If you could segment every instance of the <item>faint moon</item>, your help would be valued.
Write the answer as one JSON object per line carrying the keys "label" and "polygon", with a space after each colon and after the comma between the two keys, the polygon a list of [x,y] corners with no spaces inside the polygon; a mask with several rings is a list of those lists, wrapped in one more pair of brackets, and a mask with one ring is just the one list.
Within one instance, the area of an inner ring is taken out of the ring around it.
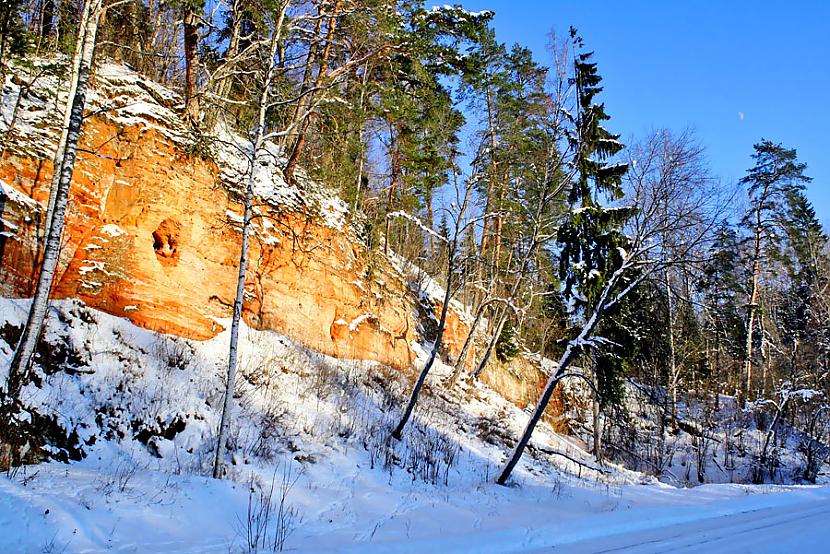
{"label": "faint moon", "polygon": [[738,114],[739,120],[743,121],[745,116],[744,112],[738,112]]}

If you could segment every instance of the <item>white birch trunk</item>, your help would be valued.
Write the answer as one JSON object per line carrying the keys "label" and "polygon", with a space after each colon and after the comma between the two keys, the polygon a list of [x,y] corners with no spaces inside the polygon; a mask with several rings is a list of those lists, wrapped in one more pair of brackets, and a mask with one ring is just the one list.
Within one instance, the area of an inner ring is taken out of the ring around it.
{"label": "white birch trunk", "polygon": [[84,9],[90,13],[86,29],[79,29],[79,47],[81,54],[77,72],[69,88],[75,92],[71,99],[72,105],[68,122],[60,167],[57,171],[59,177],[54,196],[54,208],[44,248],[43,259],[33,300],[25,327],[10,367],[7,386],[7,392],[12,399],[16,398],[25,382],[38,341],[42,333],[48,308],[48,302],[60,253],[61,240],[77,150],[82,124],[88,83],[91,71],[98,25],[104,10],[102,0],[88,0]]}
{"label": "white birch trunk", "polygon": [[523,433],[496,481],[499,484],[504,485],[520,459],[530,439],[535,428],[542,416],[558,383],[566,374],[571,364],[592,335],[606,309],[612,304],[618,301],[634,288],[632,283],[611,301],[609,297],[626,272],[630,267],[630,259],[623,262],[623,265],[612,274],[597,302],[597,307],[583,327],[578,336],[567,343],[565,350],[560,358],[557,369],[550,377],[538,400],[533,413]]}
{"label": "white birch trunk", "polygon": [[79,74],[83,58],[84,46],[88,32],[92,6],[95,0],[90,0],[84,3],[79,24],[79,34],[71,68],[70,79],[67,99],[64,105],[64,114],[60,136],[53,159],[53,171],[50,188],[50,193],[44,223],[43,233],[38,240],[40,244],[49,234],[51,227],[61,172],[60,171],[65,151],[69,129],[73,103],[77,88]]}
{"label": "white birch trunk", "polygon": [[254,134],[251,164],[246,181],[240,257],[237,280],[236,294],[234,303],[230,339],[226,388],[217,440],[217,444],[213,470],[213,478],[221,479],[224,465],[224,451],[230,423],[238,361],[238,338],[243,309],[248,256],[250,228],[252,215],[253,191],[257,166],[263,149],[265,130],[265,122],[269,100],[270,86],[276,70],[276,55],[288,2],[282,6],[271,41],[269,63],[260,93],[257,121]]}

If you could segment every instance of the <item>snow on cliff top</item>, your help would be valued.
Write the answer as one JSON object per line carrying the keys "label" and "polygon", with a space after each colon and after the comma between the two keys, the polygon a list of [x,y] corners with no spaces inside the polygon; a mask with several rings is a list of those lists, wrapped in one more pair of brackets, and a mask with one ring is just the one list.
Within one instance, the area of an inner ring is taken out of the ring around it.
{"label": "snow on cliff top", "polygon": [[[65,57],[36,59],[13,65],[3,85],[0,113],[0,133],[9,133],[13,140],[7,141],[6,149],[27,156],[36,156],[48,159],[53,156],[62,120],[62,110],[67,97],[65,72],[67,61]],[[180,116],[183,101],[177,93],[142,76],[126,65],[104,61],[96,66],[88,99],[86,111],[121,126],[152,130],[184,151],[192,150],[195,144],[194,136]],[[276,144],[268,142],[255,170],[255,196],[264,203],[286,212],[299,212],[320,216],[322,224],[348,232],[346,204],[333,192],[326,189],[302,171],[297,171],[297,185],[289,184],[281,177],[285,160]],[[240,191],[250,166],[251,142],[225,125],[219,125],[206,139],[224,184],[235,193]]]}

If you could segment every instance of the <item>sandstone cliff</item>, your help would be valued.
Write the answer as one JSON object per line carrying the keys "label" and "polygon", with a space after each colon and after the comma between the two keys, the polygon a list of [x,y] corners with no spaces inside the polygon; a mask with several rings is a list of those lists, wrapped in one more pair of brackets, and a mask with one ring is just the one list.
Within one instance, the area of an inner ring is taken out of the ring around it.
{"label": "sandstone cliff", "polygon": [[[220,141],[194,142],[176,114],[177,96],[120,65],[106,64],[97,73],[75,172],[60,271],[53,291],[56,298],[77,297],[92,307],[127,319],[146,328],[199,340],[216,336],[231,313],[240,236],[241,207],[237,191],[246,159],[237,152],[246,142],[230,132],[221,133]],[[306,178],[299,187],[286,184],[279,176],[279,155],[275,150],[272,161],[257,169],[256,236],[253,240],[244,317],[249,326],[285,334],[318,351],[340,357],[374,360],[406,372],[412,367],[419,330],[417,300],[403,272],[381,254],[367,251],[357,238],[341,200]],[[51,176],[51,156],[60,123],[54,107],[60,79],[45,70],[28,91],[9,80],[3,92],[4,140],[0,171],[0,295],[31,296],[38,248]],[[525,361],[509,371],[497,365],[483,377],[510,400],[522,405],[534,403],[545,373]],[[468,331],[459,309],[451,311],[444,345],[451,358],[457,355]],[[553,404],[552,413],[562,414],[562,402]]]}

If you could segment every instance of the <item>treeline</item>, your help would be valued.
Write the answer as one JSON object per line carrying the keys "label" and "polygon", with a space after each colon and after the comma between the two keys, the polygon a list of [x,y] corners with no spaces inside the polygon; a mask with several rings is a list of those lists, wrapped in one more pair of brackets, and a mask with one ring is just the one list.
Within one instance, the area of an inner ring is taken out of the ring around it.
{"label": "treeline", "polygon": [[[600,456],[603,413],[621,399],[626,378],[661,391],[667,420],[683,419],[677,408],[687,394],[729,394],[750,402],[773,400],[780,412],[790,409],[794,391],[808,389],[828,394],[829,271],[826,236],[804,192],[808,172],[794,150],[765,139],[754,146],[753,163],[737,187],[726,186],[711,174],[703,150],[691,132],[656,131],[626,148],[606,126],[608,121],[597,64],[574,28],[566,38],[553,36],[545,66],[526,47],[501,44],[495,37],[492,12],[471,13],[459,7],[428,8],[418,0],[238,0],[231,2],[112,0],[10,0],[0,11],[3,74],[12,59],[63,52],[74,59],[70,90],[84,94],[93,54],[130,64],[141,73],[182,92],[181,114],[192,130],[194,141],[209,144],[218,126],[226,126],[250,139],[250,172],[243,177],[245,210],[225,409],[228,415],[236,366],[236,340],[244,297],[255,166],[269,141],[281,147],[284,180],[303,187],[303,171],[324,182],[348,201],[369,251],[395,252],[442,281],[446,292],[431,357],[417,379],[395,436],[401,436],[440,349],[449,300],[460,298],[471,310],[472,328],[448,387],[464,376],[474,337],[484,337],[468,378],[477,379],[495,357],[504,363],[523,350],[559,360],[524,434],[499,479],[507,480],[557,383],[566,377],[584,381],[594,393],[594,450]],[[81,119],[72,124],[73,109],[83,111],[83,98],[71,91],[64,120],[68,127],[56,154],[55,206],[46,221],[62,218]],[[25,379],[46,310],[31,318],[14,361],[7,390],[14,397]],[[56,256],[62,226],[51,224],[33,313],[49,294],[50,239]],[[221,475],[223,452],[218,448],[215,475]],[[219,444],[229,423],[224,416]]]}

